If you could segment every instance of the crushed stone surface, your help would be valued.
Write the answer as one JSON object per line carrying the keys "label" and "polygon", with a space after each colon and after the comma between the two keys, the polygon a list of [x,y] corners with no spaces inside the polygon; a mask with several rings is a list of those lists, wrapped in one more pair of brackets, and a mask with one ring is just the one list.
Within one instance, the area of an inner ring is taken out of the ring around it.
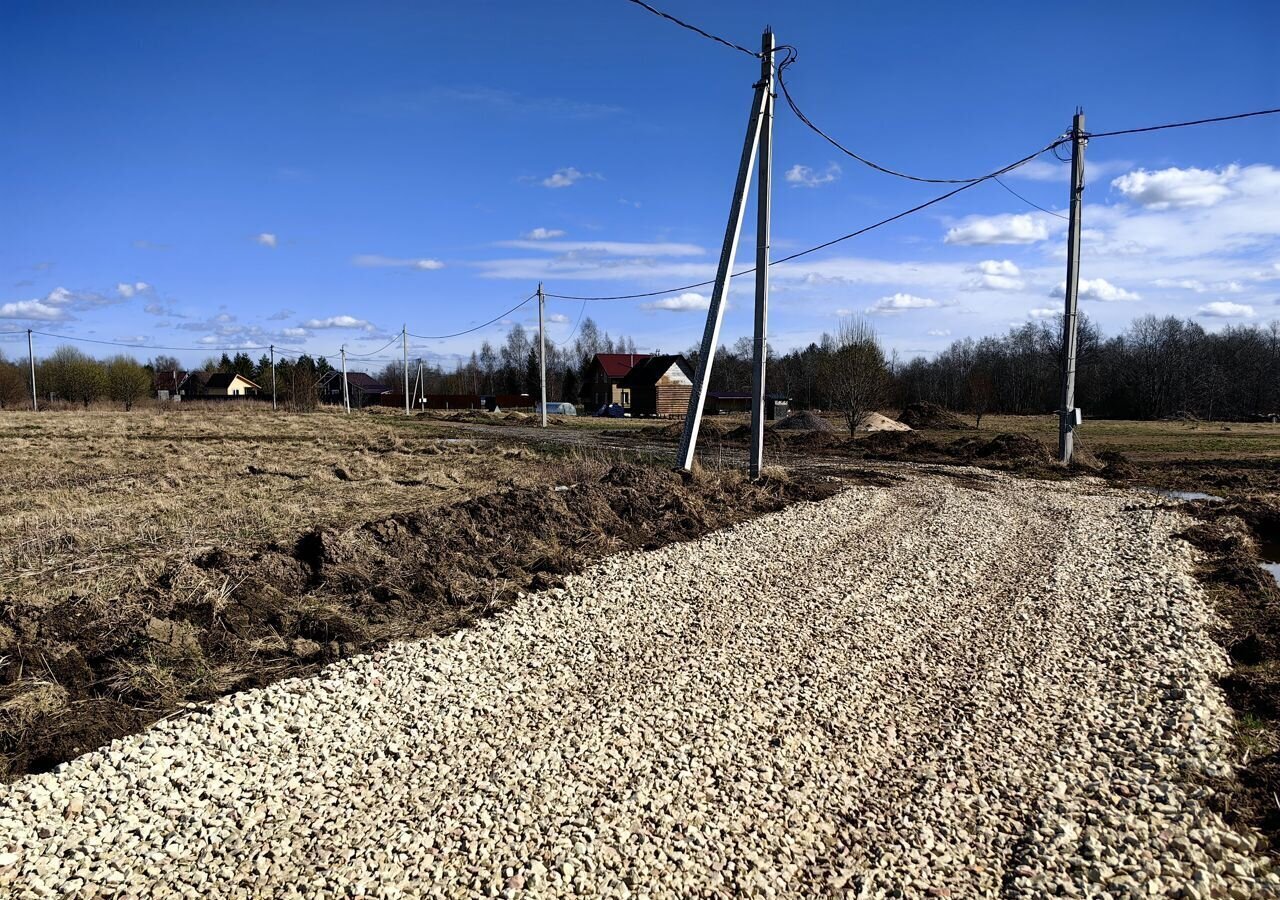
{"label": "crushed stone surface", "polygon": [[1194,551],[1171,536],[1187,524],[1175,510],[1091,482],[1041,483],[974,471],[965,479],[919,475],[887,488],[860,487],[662,550],[613,557],[473,629],[335,664],[315,676],[229,697],[0,790],[0,895],[19,897],[734,897],[1264,897],[1280,895],[1280,880],[1251,837],[1231,831],[1210,808],[1205,776],[1224,775],[1230,715],[1212,681],[1227,660],[1205,634],[1211,611],[1191,575]]}

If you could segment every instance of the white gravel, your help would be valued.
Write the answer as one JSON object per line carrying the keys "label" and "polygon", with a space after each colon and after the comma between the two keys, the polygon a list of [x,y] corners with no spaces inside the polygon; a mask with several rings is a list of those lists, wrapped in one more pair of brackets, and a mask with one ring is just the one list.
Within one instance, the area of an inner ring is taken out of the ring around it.
{"label": "white gravel", "polygon": [[373,897],[426,896],[1095,896],[1259,897],[1280,895],[1280,880],[1249,838],[1226,829],[1196,778],[1222,772],[1229,715],[1211,679],[1226,661],[1206,637],[1207,603],[1190,576],[1191,551],[1169,535],[1186,524],[1174,511],[1097,486],[1021,481],[974,471],[975,487],[925,475],[888,489],[861,487],[689,543],[609,560],[479,628],[331,666],[319,675],[237,695],[0,790],[0,889],[16,896]]}

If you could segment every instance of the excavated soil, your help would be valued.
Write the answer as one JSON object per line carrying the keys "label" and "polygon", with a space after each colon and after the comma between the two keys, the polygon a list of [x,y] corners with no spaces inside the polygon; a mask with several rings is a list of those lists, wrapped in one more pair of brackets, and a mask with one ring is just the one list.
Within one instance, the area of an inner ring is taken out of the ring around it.
{"label": "excavated soil", "polygon": [[367,650],[394,638],[411,638],[461,628],[508,605],[520,592],[545,589],[607,554],[694,539],[724,526],[782,508],[793,501],[822,499],[836,492],[838,481],[767,479],[754,483],[730,475],[681,477],[665,470],[619,463],[593,483],[509,489],[440,509],[398,515],[346,530],[312,529],[292,547],[269,545],[247,551],[228,546],[173,563],[155,583],[109,606],[92,608],[74,598],[37,612],[0,599],[0,762],[8,779],[45,770],[199,701],[311,671],[324,663]]}
{"label": "excavated soil", "polygon": [[925,401],[908,404],[896,420],[914,429],[939,430],[973,430],[975,427],[939,405]]}
{"label": "excavated soil", "polygon": [[1185,531],[1182,536],[1203,552],[1203,561],[1197,574],[1213,600],[1220,616],[1213,638],[1228,651],[1234,665],[1219,682],[1237,718],[1239,751],[1236,779],[1219,786],[1220,811],[1228,821],[1250,826],[1267,835],[1273,848],[1280,847],[1280,727],[1280,586],[1258,563],[1257,544],[1280,533],[1280,498],[1254,498],[1223,503],[1195,502],[1187,506],[1201,522]]}

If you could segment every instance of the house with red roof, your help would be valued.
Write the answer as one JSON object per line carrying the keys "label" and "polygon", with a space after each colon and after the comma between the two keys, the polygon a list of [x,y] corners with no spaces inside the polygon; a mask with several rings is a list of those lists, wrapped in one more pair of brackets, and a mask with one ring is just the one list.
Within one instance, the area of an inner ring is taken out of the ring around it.
{"label": "house with red roof", "polygon": [[631,405],[631,389],[622,387],[622,382],[635,366],[649,358],[649,354],[619,353],[597,353],[590,362],[585,373],[581,395],[588,411],[592,412],[607,404],[617,403],[627,410]]}
{"label": "house with red roof", "polygon": [[593,358],[585,374],[582,396],[587,409],[592,412],[607,404],[619,404],[627,412],[637,416],[683,416],[687,410],[692,386],[692,370],[684,356],[619,353],[599,353]]}

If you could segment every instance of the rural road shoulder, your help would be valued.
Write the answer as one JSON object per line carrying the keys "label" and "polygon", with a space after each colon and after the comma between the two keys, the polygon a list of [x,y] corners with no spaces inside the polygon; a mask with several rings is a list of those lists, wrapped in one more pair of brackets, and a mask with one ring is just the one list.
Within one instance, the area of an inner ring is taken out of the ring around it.
{"label": "rural road shoulder", "polygon": [[1187,524],[1175,511],[1086,482],[1045,483],[974,471],[965,479],[919,475],[888,488],[855,487],[821,504],[802,504],[686,544],[608,559],[478,628],[333,665],[316,676],[237,695],[0,790],[0,889],[19,897],[854,896],[969,897],[1112,896],[1260,897],[1280,895],[1280,879],[1209,808],[1203,776],[1224,774],[1230,716],[1212,680],[1226,660],[1205,634],[1211,611],[1191,575],[1192,550],[1170,536]]}

